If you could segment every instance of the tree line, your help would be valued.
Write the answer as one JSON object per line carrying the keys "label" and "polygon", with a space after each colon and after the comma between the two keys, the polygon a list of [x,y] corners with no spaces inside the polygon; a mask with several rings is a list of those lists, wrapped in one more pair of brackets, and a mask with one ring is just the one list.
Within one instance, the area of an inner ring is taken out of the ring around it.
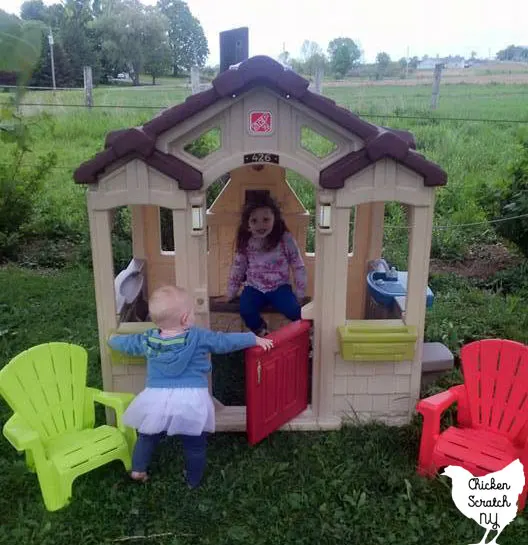
{"label": "tree line", "polygon": [[324,73],[340,79],[350,75],[363,75],[378,79],[385,77],[404,76],[417,69],[419,58],[415,56],[409,59],[402,58],[397,61],[393,61],[387,52],[378,52],[375,64],[367,65],[361,62],[362,52],[358,44],[352,39],[348,37],[339,37],[329,41],[326,53],[318,43],[308,40],[303,41],[299,58],[292,57],[289,52],[283,51],[279,56],[279,60],[284,64],[289,66],[296,72],[314,77],[318,70],[322,69]]}
{"label": "tree line", "polygon": [[43,23],[41,54],[29,84],[35,86],[51,86],[52,81],[49,36],[52,35],[56,85],[62,87],[83,86],[83,66],[91,66],[95,83],[105,83],[123,73],[128,73],[134,85],[140,85],[140,74],[150,74],[154,85],[156,77],[172,72],[175,77],[188,70],[194,65],[203,67],[209,52],[207,40],[199,20],[193,16],[186,2],[181,0],[159,0],[155,6],[145,6],[138,0],[67,0],[47,6],[40,0],[28,0],[22,4],[20,14],[22,22],[37,21]]}

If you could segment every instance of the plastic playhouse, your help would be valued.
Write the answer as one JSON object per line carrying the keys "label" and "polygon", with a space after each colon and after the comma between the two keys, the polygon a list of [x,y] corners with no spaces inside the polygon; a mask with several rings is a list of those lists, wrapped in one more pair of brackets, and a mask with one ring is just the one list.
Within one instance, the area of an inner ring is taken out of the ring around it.
{"label": "plastic playhouse", "polygon": [[[268,191],[280,204],[289,227],[303,252],[309,278],[308,301],[303,307],[301,321],[293,323],[268,315],[277,347],[266,355],[253,348],[246,353],[246,406],[217,407],[217,430],[255,430],[259,438],[278,428],[314,430],[340,428],[344,418],[353,413],[363,420],[378,419],[391,424],[409,423],[419,397],[424,358],[434,359],[436,355],[423,341],[435,190],[447,183],[446,173],[415,150],[414,137],[408,132],[383,128],[369,123],[324,97],[308,90],[309,82],[270,58],[258,56],[241,63],[217,76],[210,88],[165,111],[142,126],[107,134],[104,150],[75,170],[75,182],[86,185],[92,247],[103,381],[105,390],[136,393],[144,386],[144,363],[110,353],[106,341],[111,332],[141,331],[152,324],[124,312],[140,293],[146,298],[151,290],[164,283],[177,283],[193,293],[198,324],[226,331],[242,330],[237,304],[220,305],[216,298],[224,294],[241,206],[256,192]],[[370,263],[382,257],[385,202],[401,202],[407,214],[410,235],[407,273],[398,285],[406,288],[398,295],[401,313],[385,320],[368,319]],[[130,206],[132,216],[133,262],[117,279],[113,269],[111,234],[113,209]],[[286,169],[292,169],[310,181],[316,191],[315,253],[305,253],[309,215],[286,180]],[[206,210],[206,189],[226,174],[229,180],[210,209]],[[314,154],[303,141],[306,130],[330,143],[325,153]],[[172,223],[173,249],[163,248],[161,217],[167,210]],[[308,373],[308,328],[313,331],[310,404],[302,388]],[[206,154],[194,152],[193,144],[204,135],[215,135],[217,146]],[[352,249],[349,245],[351,209],[355,209]]]}

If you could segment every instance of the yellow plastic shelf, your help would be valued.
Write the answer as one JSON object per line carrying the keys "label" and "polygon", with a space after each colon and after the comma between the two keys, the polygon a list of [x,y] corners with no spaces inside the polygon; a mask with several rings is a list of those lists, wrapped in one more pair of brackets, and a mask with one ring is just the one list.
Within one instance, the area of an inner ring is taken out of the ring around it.
{"label": "yellow plastic shelf", "polygon": [[112,365],[139,365],[146,364],[146,358],[141,356],[131,356],[115,350],[109,347],[108,348]]}
{"label": "yellow plastic shelf", "polygon": [[[107,347],[112,365],[146,365],[146,358],[141,356],[131,356],[113,349],[107,345]],[[115,334],[129,334],[142,333],[148,329],[156,327],[154,323],[150,322],[124,322],[118,325],[117,330],[110,330],[108,335]]]}
{"label": "yellow plastic shelf", "polygon": [[340,353],[343,360],[348,361],[406,361],[413,360],[417,335],[417,330],[415,326],[407,326],[400,320],[358,320],[348,322],[343,326],[337,328],[340,347]]}

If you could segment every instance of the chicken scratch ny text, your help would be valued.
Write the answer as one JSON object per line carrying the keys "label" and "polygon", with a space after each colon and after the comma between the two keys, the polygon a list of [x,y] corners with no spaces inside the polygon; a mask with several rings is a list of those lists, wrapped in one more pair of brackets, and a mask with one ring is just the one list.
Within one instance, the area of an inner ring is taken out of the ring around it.
{"label": "chicken scratch ny text", "polygon": [[492,477],[488,483],[479,481],[481,480],[477,477],[469,479],[468,485],[471,490],[510,490],[511,486],[506,483],[500,483],[502,482],[497,483],[493,477]]}

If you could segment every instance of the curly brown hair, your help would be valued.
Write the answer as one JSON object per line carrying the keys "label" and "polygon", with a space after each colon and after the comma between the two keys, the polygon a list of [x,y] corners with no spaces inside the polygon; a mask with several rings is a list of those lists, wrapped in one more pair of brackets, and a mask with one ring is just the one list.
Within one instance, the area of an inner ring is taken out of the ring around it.
{"label": "curly brown hair", "polygon": [[241,253],[245,253],[251,234],[249,227],[249,219],[252,212],[257,209],[262,208],[268,208],[272,211],[274,218],[274,224],[272,230],[265,240],[263,249],[267,251],[271,250],[277,246],[281,239],[284,233],[289,231],[282,217],[280,208],[272,197],[267,194],[257,199],[250,199],[245,205],[242,212],[241,221],[237,232],[236,243],[236,250]]}

